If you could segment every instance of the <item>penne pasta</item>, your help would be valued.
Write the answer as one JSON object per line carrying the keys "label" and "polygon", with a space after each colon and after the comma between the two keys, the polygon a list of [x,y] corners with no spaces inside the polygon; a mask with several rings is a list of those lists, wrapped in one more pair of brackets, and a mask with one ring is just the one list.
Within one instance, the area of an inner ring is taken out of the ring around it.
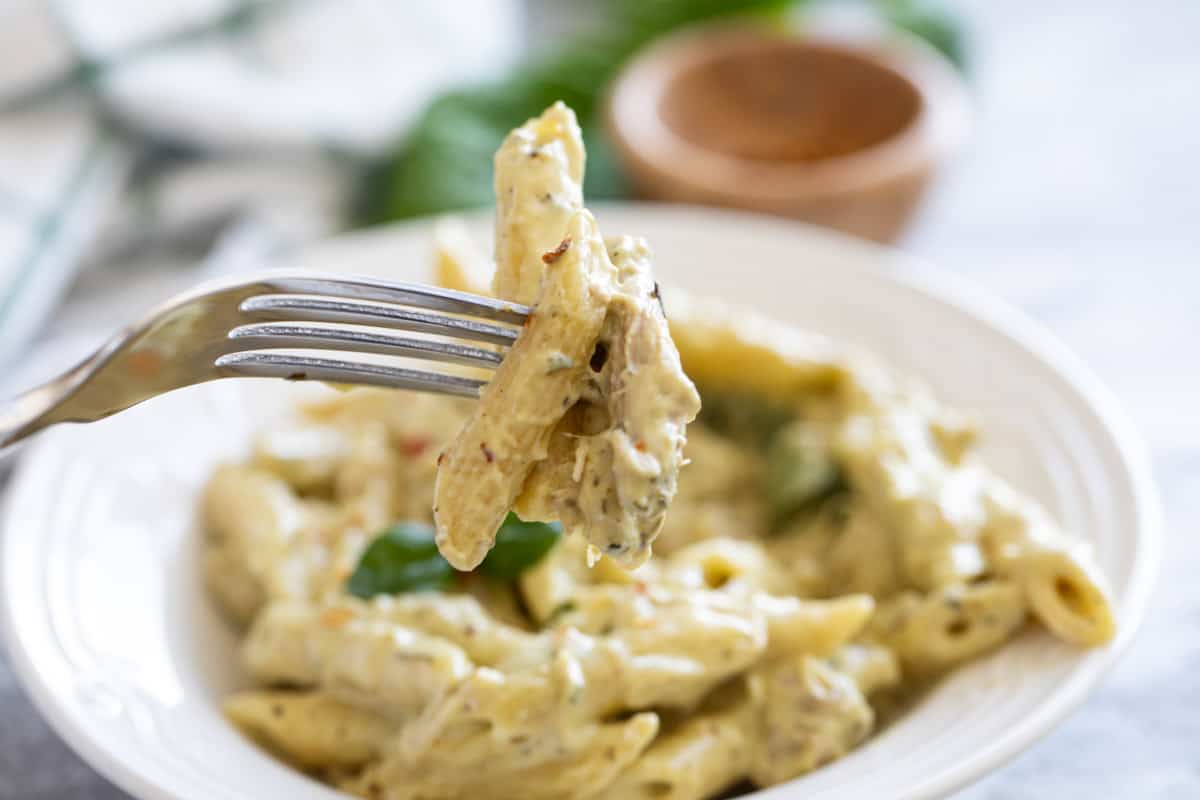
{"label": "penne pasta", "polygon": [[259,438],[248,460],[217,469],[202,496],[202,564],[211,593],[245,630],[241,656],[255,687],[226,698],[229,721],[279,757],[352,794],[373,800],[710,800],[743,786],[770,787],[820,768],[859,747],[890,707],[966,661],[984,656],[1035,623],[1072,645],[1099,646],[1113,638],[1116,623],[1102,572],[1044,510],[989,471],[974,453],[978,430],[970,415],[942,406],[925,386],[852,348],[673,290],[659,292],[647,243],[630,235],[605,238],[581,198],[585,150],[575,116],[560,102],[512,132],[496,154],[496,267],[475,249],[461,224],[443,220],[435,230],[435,275],[451,288],[492,294],[533,307],[527,323],[476,402],[368,388],[331,393]]}

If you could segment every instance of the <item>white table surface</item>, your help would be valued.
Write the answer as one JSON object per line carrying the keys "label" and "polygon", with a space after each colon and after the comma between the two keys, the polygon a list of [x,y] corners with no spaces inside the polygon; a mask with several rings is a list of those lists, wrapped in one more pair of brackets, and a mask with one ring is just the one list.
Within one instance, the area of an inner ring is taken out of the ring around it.
{"label": "white table surface", "polygon": [[[981,283],[1048,325],[1087,361],[1121,398],[1150,443],[1167,514],[1167,559],[1147,623],[1125,659],[1088,703],[1060,728],[1014,762],[960,794],[969,800],[1200,797],[1200,673],[1200,545],[1200,351],[1200,71],[1200,4],[1192,0],[1057,0],[978,0],[958,4],[972,25],[977,127],[967,152],[948,169],[902,246]],[[78,760],[43,723],[22,694],[0,656],[0,797],[27,800],[104,800],[126,797]],[[89,307],[95,282],[84,281],[74,295],[68,320],[98,321]]]}

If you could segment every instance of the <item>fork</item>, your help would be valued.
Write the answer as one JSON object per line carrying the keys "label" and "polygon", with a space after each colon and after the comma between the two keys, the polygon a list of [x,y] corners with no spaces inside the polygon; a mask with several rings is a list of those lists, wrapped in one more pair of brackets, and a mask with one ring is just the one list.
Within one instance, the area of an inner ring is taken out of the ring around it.
{"label": "fork", "polygon": [[[529,311],[526,306],[442,288],[368,278],[304,273],[264,273],[253,277],[211,282],[173,298],[123,330],[77,366],[58,377],[15,398],[0,410],[0,448],[56,423],[96,421],[171,390],[226,377],[264,377],[381,386],[476,398],[485,380],[331,355],[327,350],[348,354],[380,354],[494,369],[517,337]],[[392,330],[439,337],[402,336]]]}

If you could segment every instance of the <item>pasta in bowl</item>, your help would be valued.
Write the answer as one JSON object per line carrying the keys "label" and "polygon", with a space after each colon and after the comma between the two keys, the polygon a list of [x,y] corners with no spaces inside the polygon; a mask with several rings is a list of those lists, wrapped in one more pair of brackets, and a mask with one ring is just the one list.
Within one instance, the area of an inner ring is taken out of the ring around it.
{"label": "pasta in bowl", "polygon": [[[479,423],[489,404],[359,389],[307,406],[293,426],[264,433],[250,461],[218,469],[205,491],[205,568],[210,588],[246,630],[243,657],[259,687],[228,697],[225,713],[243,730],[291,763],[359,796],[385,798],[710,798],[743,786],[772,786],[819,768],[853,750],[931,680],[1004,643],[1031,621],[1080,647],[1104,644],[1115,630],[1104,580],[1086,552],[1065,538],[1048,515],[977,462],[972,420],[940,404],[921,383],[852,348],[667,288],[671,348],[658,337],[660,360],[678,349],[678,363],[699,389],[703,408],[688,429],[678,481],[654,486],[671,508],[641,529],[634,507],[608,510],[635,523],[598,531],[562,499],[584,499],[584,464],[594,457],[605,467],[593,477],[612,482],[596,501],[632,496],[612,460],[614,430],[627,435],[637,416],[612,405],[612,390],[536,397],[559,410],[585,400],[610,412],[602,431],[561,410],[535,415],[517,440],[520,468],[496,472],[480,446],[510,433]],[[456,240],[443,238],[436,267],[442,283],[475,290],[473,256]],[[673,404],[653,419],[680,429],[689,413],[684,383],[672,374]],[[557,335],[515,357],[543,367],[514,384],[521,389],[545,375]],[[570,357],[585,380],[607,312]],[[470,506],[473,481],[499,500],[482,517]],[[574,241],[595,240],[586,218],[573,211]],[[655,459],[660,475],[676,469],[670,457],[681,433]],[[612,240],[591,250],[595,263],[614,262]],[[554,371],[548,378],[568,394],[576,384]],[[596,263],[576,270],[594,283]],[[563,520],[563,532],[540,518]]]}

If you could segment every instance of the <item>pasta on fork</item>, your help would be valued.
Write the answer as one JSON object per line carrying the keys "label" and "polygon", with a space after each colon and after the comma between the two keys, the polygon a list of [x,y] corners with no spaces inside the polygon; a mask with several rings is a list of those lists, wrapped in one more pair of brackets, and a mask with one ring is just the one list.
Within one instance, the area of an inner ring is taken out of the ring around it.
{"label": "pasta on fork", "polygon": [[[848,754],[940,677],[1038,624],[1067,643],[1089,648],[1111,640],[1116,627],[1103,576],[1084,546],[978,460],[972,418],[940,403],[925,386],[856,349],[654,283],[647,243],[630,236],[604,237],[582,202],[583,146],[572,112],[558,104],[512,133],[497,153],[496,295],[533,306],[533,316],[477,403],[373,388],[333,393],[302,408],[296,420],[263,433],[247,460],[219,468],[204,492],[203,566],[210,590],[244,632],[242,657],[255,685],[226,699],[225,715],[249,737],[292,764],[351,794],[374,800],[703,800],[790,781]],[[478,292],[487,264],[458,226],[438,227],[436,275],[448,287]]]}
{"label": "pasta on fork", "polygon": [[516,505],[524,518],[563,522],[569,532],[585,535],[598,550],[631,567],[646,561],[675,491],[687,426],[701,405],[696,389],[683,371],[664,318],[646,243],[628,236],[604,242],[592,215],[582,208],[583,138],[573,113],[560,102],[510,134],[496,154],[496,271],[492,286],[497,296],[534,307],[521,336],[484,390],[473,415],[443,454],[436,487],[434,512],[439,550],[458,569],[473,569],[483,560],[505,515]]}

